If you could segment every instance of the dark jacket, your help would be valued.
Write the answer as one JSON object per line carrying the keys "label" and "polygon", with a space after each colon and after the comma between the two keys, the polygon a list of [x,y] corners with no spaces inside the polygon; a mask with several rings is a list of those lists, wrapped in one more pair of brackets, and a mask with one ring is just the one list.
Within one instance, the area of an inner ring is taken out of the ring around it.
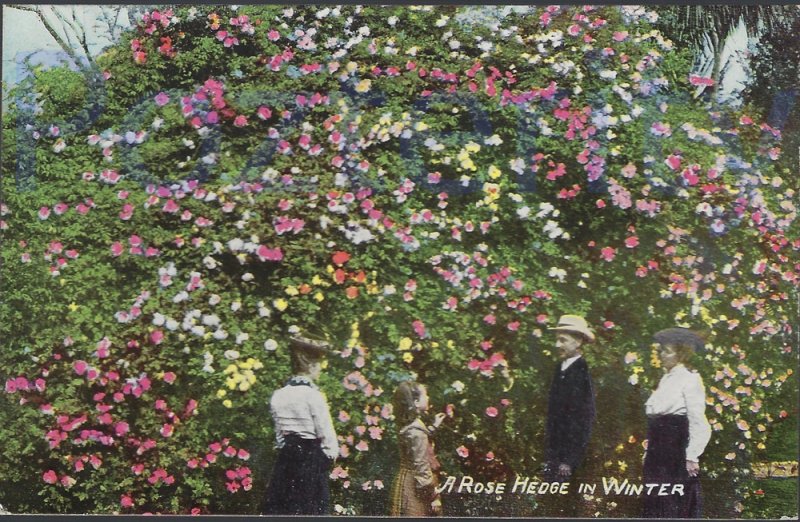
{"label": "dark jacket", "polygon": [[566,371],[561,372],[561,361],[558,363],[550,389],[546,430],[547,440],[545,454],[546,462],[556,466],[563,463],[568,464],[574,471],[581,463],[585,455],[595,417],[595,406],[593,388],[587,364],[584,358],[580,357],[569,366]]}

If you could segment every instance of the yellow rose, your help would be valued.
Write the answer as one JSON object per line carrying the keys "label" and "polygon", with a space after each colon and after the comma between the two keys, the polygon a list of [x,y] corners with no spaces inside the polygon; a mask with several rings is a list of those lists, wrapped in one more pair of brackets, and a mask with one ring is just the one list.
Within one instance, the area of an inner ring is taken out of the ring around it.
{"label": "yellow rose", "polygon": [[410,349],[412,345],[412,341],[409,337],[405,337],[400,340],[398,348],[402,351],[406,351]]}
{"label": "yellow rose", "polygon": [[231,408],[232,406],[232,402],[228,399],[227,399],[223,401],[223,405],[227,408]]}
{"label": "yellow rose", "polygon": [[405,352],[403,355],[403,361],[407,363],[411,363],[412,362],[414,357],[413,356],[410,352]]}
{"label": "yellow rose", "polygon": [[491,165],[488,170],[488,174],[491,179],[495,179],[499,178],[502,174],[502,172],[496,166],[492,165]]}
{"label": "yellow rose", "polygon": [[369,79],[363,79],[356,85],[355,90],[360,93],[364,93],[369,91],[371,87],[371,80]]}
{"label": "yellow rose", "polygon": [[279,311],[283,311],[288,307],[288,303],[285,299],[280,298],[278,299],[273,300],[273,306]]}

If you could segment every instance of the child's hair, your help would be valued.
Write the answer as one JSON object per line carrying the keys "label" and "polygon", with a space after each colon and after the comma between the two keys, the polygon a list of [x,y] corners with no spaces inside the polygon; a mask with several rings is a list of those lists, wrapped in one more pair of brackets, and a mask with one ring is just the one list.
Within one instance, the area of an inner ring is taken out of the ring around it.
{"label": "child's hair", "polygon": [[393,405],[393,411],[398,428],[401,428],[413,422],[419,415],[415,401],[421,397],[422,393],[421,389],[422,385],[414,381],[404,381],[395,390],[392,403]]}

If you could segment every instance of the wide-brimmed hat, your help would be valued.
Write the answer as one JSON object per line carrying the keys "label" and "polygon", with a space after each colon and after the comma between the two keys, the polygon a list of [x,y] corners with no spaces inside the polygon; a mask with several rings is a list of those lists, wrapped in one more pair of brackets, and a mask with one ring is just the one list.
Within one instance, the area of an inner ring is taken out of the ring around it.
{"label": "wide-brimmed hat", "polygon": [[294,350],[299,350],[307,354],[317,357],[321,357],[326,355],[331,346],[329,342],[320,334],[307,332],[300,334],[296,334],[290,338],[290,348]]}
{"label": "wide-brimmed hat", "polygon": [[704,350],[705,344],[705,340],[697,333],[687,328],[681,327],[672,327],[656,332],[653,337],[654,342],[663,345],[671,344],[672,345],[681,345],[689,347],[695,352]]}
{"label": "wide-brimmed hat", "polygon": [[589,342],[593,342],[595,339],[595,335],[584,318],[576,315],[562,315],[559,320],[557,326],[548,329],[554,331],[562,331],[572,333],[577,333],[581,335]]}

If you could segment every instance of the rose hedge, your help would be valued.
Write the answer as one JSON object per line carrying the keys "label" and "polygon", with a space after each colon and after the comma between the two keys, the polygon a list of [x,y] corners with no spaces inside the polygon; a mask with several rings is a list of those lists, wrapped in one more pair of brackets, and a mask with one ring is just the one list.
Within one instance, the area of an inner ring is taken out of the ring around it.
{"label": "rose hedge", "polygon": [[[212,6],[152,11],[117,45],[98,58],[98,76],[82,83],[66,68],[38,71],[12,94],[14,105],[4,116],[1,332],[6,383],[1,414],[7,442],[1,463],[5,506],[28,512],[257,513],[275,451],[266,400],[288,375],[287,337],[298,327],[322,326],[335,341],[337,353],[322,378],[341,441],[341,455],[331,476],[337,513],[382,515],[397,458],[389,398],[396,383],[411,375],[428,384],[435,405],[449,414],[436,443],[445,472],[494,481],[539,474],[553,341],[546,331],[562,313],[584,313],[600,339],[587,353],[598,395],[599,416],[583,474],[598,483],[601,476],[640,478],[644,427],[643,402],[662,373],[648,340],[655,330],[680,323],[709,333],[708,349],[693,362],[705,379],[713,436],[704,458],[708,516],[735,516],[749,497],[749,463],[764,456],[775,428],[795,419],[799,245],[796,215],[797,181],[775,175],[781,133],[745,111],[712,113],[691,94],[688,60],[652,28],[653,14],[639,8],[545,7],[475,24],[466,8]],[[505,502],[467,497],[450,501],[449,514],[540,514],[533,499]],[[634,516],[638,500],[594,495],[591,511],[604,516]],[[9,484],[37,483],[29,492]]]}

